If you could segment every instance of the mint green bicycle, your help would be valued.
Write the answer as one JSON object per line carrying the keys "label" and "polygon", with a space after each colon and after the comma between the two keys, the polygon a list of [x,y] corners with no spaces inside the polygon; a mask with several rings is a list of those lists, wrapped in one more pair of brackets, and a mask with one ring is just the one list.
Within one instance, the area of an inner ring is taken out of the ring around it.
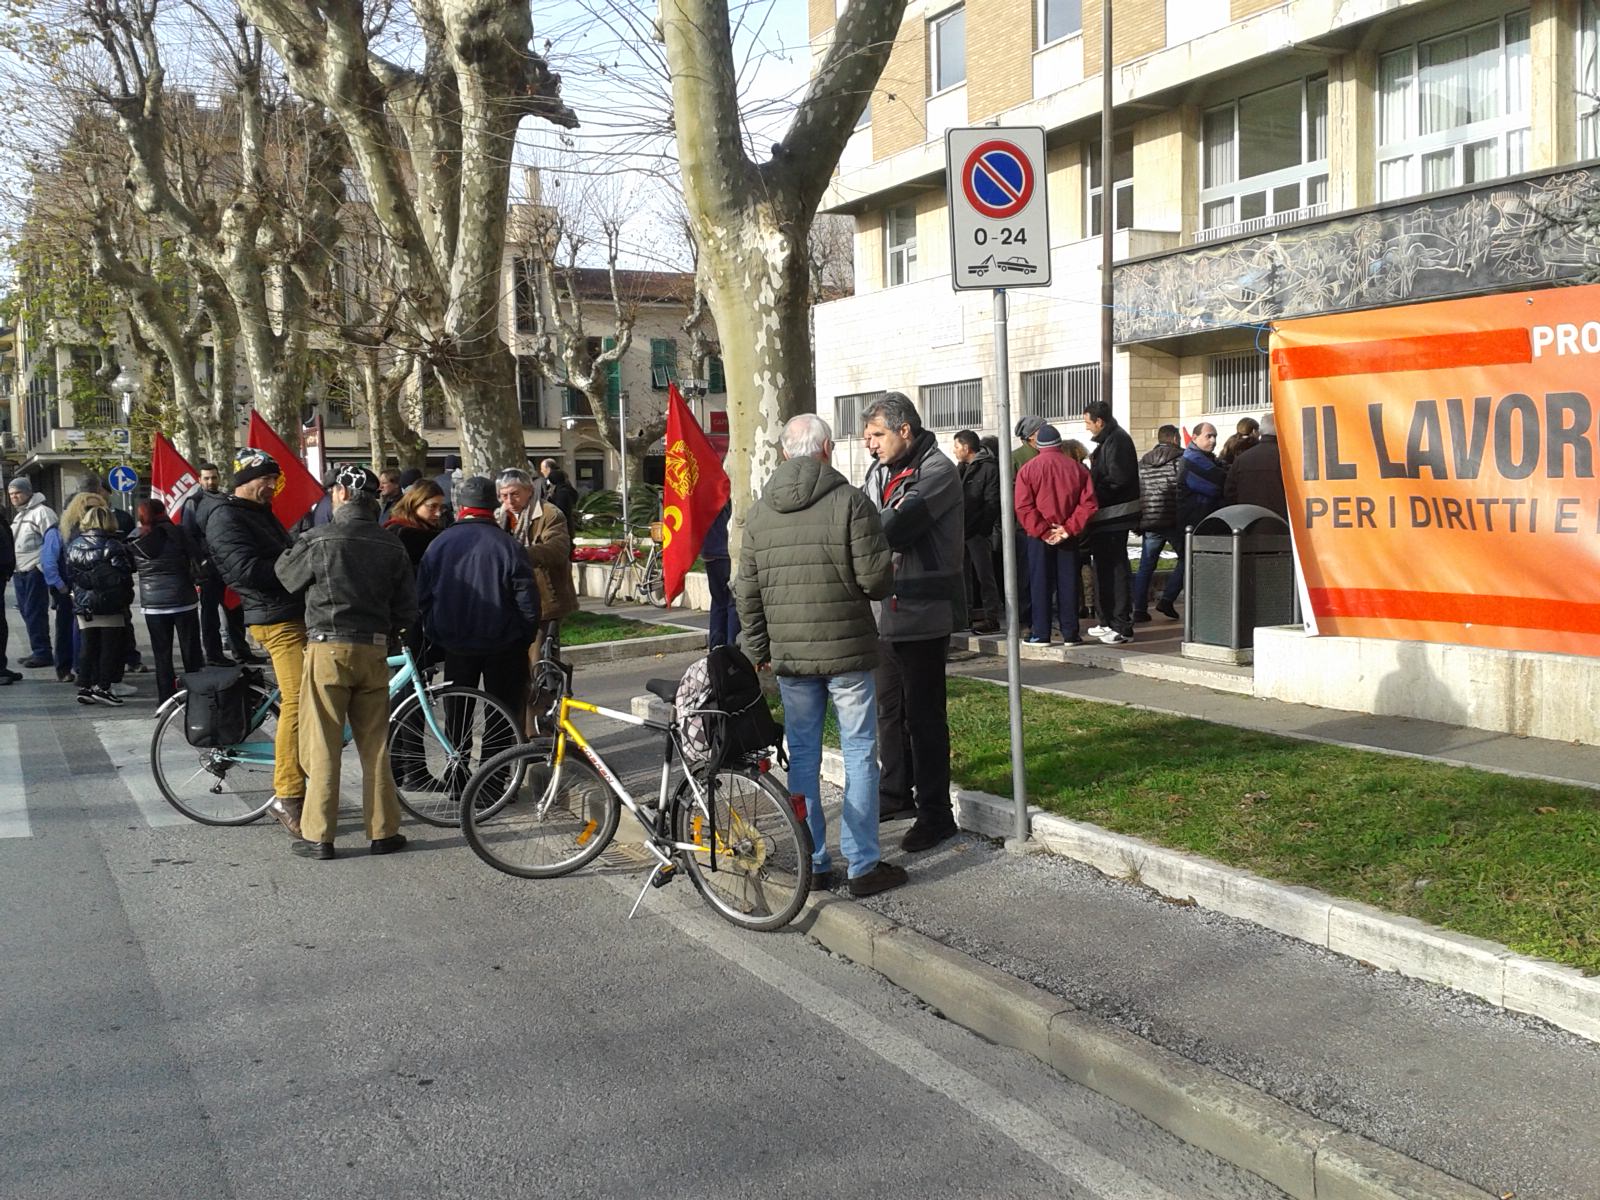
{"label": "mint green bicycle", "polygon": [[[424,823],[445,827],[459,825],[461,796],[469,779],[483,762],[524,741],[520,716],[501,701],[481,690],[446,683],[430,684],[408,648],[386,660],[393,671],[390,681],[389,757],[402,808]],[[245,825],[264,815],[273,795],[274,745],[279,703],[279,689],[264,682],[251,686],[249,733],[239,743],[221,747],[191,746],[185,732],[186,691],[179,691],[157,710],[150,751],[152,772],[160,792],[174,808],[196,822],[216,826]],[[513,794],[521,779],[506,778],[506,796]],[[347,725],[344,744],[353,737]]]}

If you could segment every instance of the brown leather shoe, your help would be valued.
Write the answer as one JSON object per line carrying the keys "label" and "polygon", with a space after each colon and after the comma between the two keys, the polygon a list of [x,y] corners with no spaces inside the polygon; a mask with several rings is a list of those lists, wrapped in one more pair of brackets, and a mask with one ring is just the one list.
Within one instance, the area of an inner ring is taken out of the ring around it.
{"label": "brown leather shoe", "polygon": [[294,838],[301,838],[301,819],[303,807],[303,797],[274,797],[269,803],[268,810]]}

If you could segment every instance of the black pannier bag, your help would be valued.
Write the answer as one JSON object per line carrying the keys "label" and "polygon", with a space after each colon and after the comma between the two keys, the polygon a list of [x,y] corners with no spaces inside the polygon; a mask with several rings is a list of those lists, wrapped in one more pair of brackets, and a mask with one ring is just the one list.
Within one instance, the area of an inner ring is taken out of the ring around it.
{"label": "black pannier bag", "polygon": [[204,748],[226,747],[243,741],[250,730],[252,673],[241,667],[220,667],[188,672],[183,676],[186,689],[185,734],[189,745]]}

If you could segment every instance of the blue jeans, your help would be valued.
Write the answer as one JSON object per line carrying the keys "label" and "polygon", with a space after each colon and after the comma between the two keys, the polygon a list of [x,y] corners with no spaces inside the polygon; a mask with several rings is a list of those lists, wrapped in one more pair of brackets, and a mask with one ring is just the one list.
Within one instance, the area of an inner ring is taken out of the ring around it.
{"label": "blue jeans", "polygon": [[874,675],[861,670],[834,676],[778,676],[789,754],[788,782],[791,793],[806,797],[808,823],[813,843],[812,867],[817,871],[831,870],[825,817],[820,796],[820,774],[823,722],[828,699],[832,699],[838,721],[845,767],[845,783],[840,844],[852,879],[871,871],[879,863],[878,818],[879,768],[877,754],[877,714]]}
{"label": "blue jeans", "polygon": [[1179,557],[1163,591],[1162,600],[1170,605],[1178,598],[1183,586],[1184,534],[1182,529],[1143,533],[1140,565],[1134,583],[1133,611],[1146,612],[1150,588],[1164,546],[1170,543]]}
{"label": "blue jeans", "polygon": [[17,609],[23,620],[30,645],[31,657],[51,659],[50,623],[48,615],[48,600],[49,588],[40,569],[35,568],[27,571],[18,571],[13,577]]}

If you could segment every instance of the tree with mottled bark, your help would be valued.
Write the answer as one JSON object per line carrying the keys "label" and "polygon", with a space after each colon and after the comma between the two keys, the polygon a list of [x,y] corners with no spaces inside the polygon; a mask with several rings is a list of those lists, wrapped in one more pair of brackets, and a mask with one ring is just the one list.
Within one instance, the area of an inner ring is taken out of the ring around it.
{"label": "tree with mottled bark", "polygon": [[505,224],[517,130],[524,118],[537,117],[561,127],[576,127],[577,118],[560,97],[560,79],[530,47],[533,31],[529,0],[411,0],[421,66],[414,69],[384,55],[379,37],[387,9],[366,13],[361,4],[319,0],[241,0],[243,8],[272,41],[298,94],[326,107],[344,131],[379,227],[388,242],[408,323],[425,338],[420,357],[438,380],[461,436],[463,458],[471,471],[489,471],[527,458],[514,385],[514,363],[498,329]]}
{"label": "tree with mottled bark", "polygon": [[716,323],[728,385],[731,445],[751,448],[751,453],[728,455],[735,499],[753,496],[777,461],[781,426],[791,416],[816,408],[809,321],[812,291],[809,236],[818,204],[888,59],[907,0],[850,0],[835,26],[832,42],[820,63],[786,133],[763,163],[752,159],[743,133],[727,0],[660,0],[660,27],[670,72],[677,145],[686,205],[699,254],[700,274]]}
{"label": "tree with mottled bark", "polygon": [[[113,115],[128,147],[126,186],[137,207],[150,219],[164,223],[183,241],[183,254],[221,282],[232,308],[238,348],[257,410],[280,432],[298,426],[309,364],[307,307],[315,282],[323,274],[341,199],[345,147],[341,134],[314,105],[295,104],[273,91],[264,38],[237,14],[216,14],[200,3],[185,5],[184,14],[209,33],[229,84],[220,108],[203,108],[195,95],[168,89],[159,18],[161,0],[82,0],[81,15],[105,66],[92,84],[93,94]],[[202,171],[193,170],[179,126],[200,130],[213,147],[223,142]]]}

